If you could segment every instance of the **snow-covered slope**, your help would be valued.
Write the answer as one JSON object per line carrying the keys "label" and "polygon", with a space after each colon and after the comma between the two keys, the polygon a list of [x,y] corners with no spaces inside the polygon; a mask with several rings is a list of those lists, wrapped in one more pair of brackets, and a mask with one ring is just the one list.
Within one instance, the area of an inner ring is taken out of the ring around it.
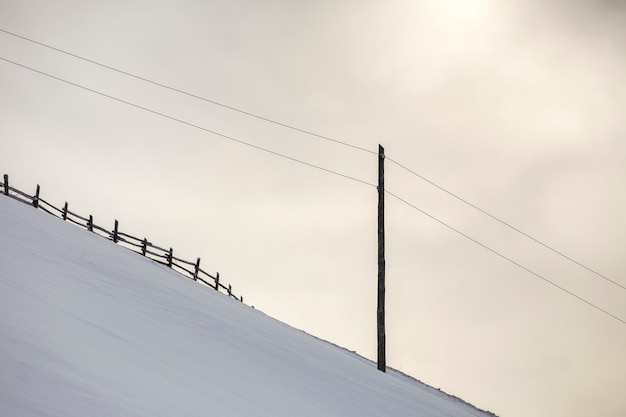
{"label": "snow-covered slope", "polygon": [[224,295],[220,294],[106,240],[4,196],[0,196],[0,416],[126,417],[259,416],[380,416],[481,417],[489,414],[395,372],[384,374],[377,371],[372,363],[358,356],[292,328]]}

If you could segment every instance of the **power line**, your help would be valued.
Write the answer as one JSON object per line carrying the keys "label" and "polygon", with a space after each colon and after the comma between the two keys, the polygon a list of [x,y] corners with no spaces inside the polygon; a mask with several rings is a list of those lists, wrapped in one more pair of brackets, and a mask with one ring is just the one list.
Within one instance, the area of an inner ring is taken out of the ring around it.
{"label": "power line", "polygon": [[619,283],[577,261],[554,248],[542,242],[507,222],[493,215],[454,193],[437,184],[396,161],[390,158],[386,158],[391,162],[442,191],[480,212],[495,220],[509,228],[555,253],[577,265],[625,290],[626,290],[626,287]]}
{"label": "power line", "polygon": [[[2,57],[0,59],[17,66],[90,92],[148,112],[177,122],[253,148],[259,150],[320,170],[357,182],[370,186],[376,187],[374,184],[310,163],[267,149],[203,127],[133,103],[107,94],[81,85],[47,73]],[[386,191],[388,194],[450,229],[484,248],[508,261],[572,296],[626,325],[625,321],[570,291],[564,288],[506,256],[487,246],[475,239],[410,203],[406,200],[393,193]]]}
{"label": "power line", "polygon": [[[286,128],[325,140],[368,153],[376,155],[376,152],[342,141],[307,130],[303,129],[246,111],[173,87],[133,74],[61,49],[12,32],[0,28],[0,32],[4,33],[64,54],[145,82],[182,94],[261,120]],[[482,209],[432,181],[419,174],[391,158],[387,157],[389,161],[404,169],[414,175],[469,206],[493,219],[560,256],[615,285],[626,290],[626,286],[619,283],[559,251],[553,247],[544,243],[501,219]]]}
{"label": "power line", "polygon": [[[375,154],[373,151],[335,139],[258,115],[191,93],[145,78],[81,56],[23,36],[0,28],[2,32],[73,57],[157,86],[207,102],[271,123],[290,129],[368,153]],[[387,159],[401,168],[432,185],[467,205],[495,220],[549,250],[621,288],[626,290],[626,287],[550,246],[544,243],[516,227],[484,210],[472,203],[403,165],[389,157]],[[50,75],[5,59],[7,61],[42,74],[101,95],[179,122],[258,149],[279,156],[359,182],[374,186],[373,184],[293,158],[275,152],[210,130],[134,104]]]}
{"label": "power line", "polygon": [[198,99],[239,113],[261,120],[286,128],[348,147],[376,155],[376,152],[345,142],[319,134],[271,119],[218,102],[189,92],[154,81],[116,68],[46,44],[17,34],[0,28],[0,31],[7,34],[67,55],[116,72],[184,95]]}
{"label": "power line", "polygon": [[148,112],[177,122],[221,137],[238,143],[277,156],[320,170],[357,182],[374,187],[375,185],[363,180],[335,171],[304,161],[244,141],[203,127],[145,107],[133,103],[81,85],[64,79],[2,57],[0,57],[1,60],[56,80],[90,92]]}
{"label": "power line", "polygon": [[403,203],[420,212],[428,217],[478,245],[533,275],[539,278],[562,291],[594,308],[626,325],[626,321],[607,311],[561,286],[514,260],[493,249],[441,220],[412,204],[406,200],[389,191],[385,191],[385,192]]}

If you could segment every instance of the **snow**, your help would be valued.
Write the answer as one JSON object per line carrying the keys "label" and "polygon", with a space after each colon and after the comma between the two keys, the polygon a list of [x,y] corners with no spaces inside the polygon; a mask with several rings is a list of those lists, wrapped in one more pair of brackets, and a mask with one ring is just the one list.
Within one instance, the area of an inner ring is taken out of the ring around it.
{"label": "snow", "polygon": [[392,370],[385,374],[376,370],[375,364],[353,353],[299,331],[225,295],[203,286],[105,239],[2,195],[0,199],[0,415],[16,417],[37,416],[91,417],[112,416],[221,416],[432,416],[480,417],[493,415]]}

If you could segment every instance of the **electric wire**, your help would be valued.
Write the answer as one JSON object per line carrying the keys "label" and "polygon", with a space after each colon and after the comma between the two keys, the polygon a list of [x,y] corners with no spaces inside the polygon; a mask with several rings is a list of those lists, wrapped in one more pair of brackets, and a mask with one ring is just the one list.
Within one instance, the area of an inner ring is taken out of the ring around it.
{"label": "electric wire", "polygon": [[[336,139],[265,117],[231,106],[161,83],[152,80],[84,57],[70,52],[1,28],[1,32],[75,58],[119,73],[190,97],[200,100],[261,120],[286,128],[361,151],[375,155],[376,152]],[[567,255],[551,246],[542,242],[536,238],[492,214],[484,210],[472,203],[423,176],[391,158],[387,157],[389,161],[467,205],[551,251],[603,279],[625,290],[626,286],[619,283]]]}
{"label": "electric wire", "polygon": [[218,136],[261,151],[298,163],[320,170],[360,183],[370,186],[375,187],[375,185],[366,181],[329,169],[304,161],[277,152],[215,131],[177,118],[119,98],[110,95],[64,79],[16,62],[0,56],[0,60],[4,61],[45,76],[113,100],[145,111],[177,122]]}
{"label": "electric wire", "polygon": [[386,193],[412,208],[416,210],[444,226],[487,250],[535,276],[584,303],[603,313],[626,325],[626,321],[611,313],[604,309],[559,285],[516,261],[497,251],[448,224],[395,194],[389,191],[385,190]]}
{"label": "electric wire", "polygon": [[626,286],[623,285],[613,280],[563,253],[552,247],[544,243],[507,222],[495,216],[463,198],[439,185],[430,180],[396,161],[388,157],[386,159],[398,166],[456,199],[469,206],[520,234],[560,256],[581,267],[590,272],[623,289],[626,290]]}
{"label": "electric wire", "polygon": [[[282,154],[206,128],[148,108],[110,95],[50,74],[0,56],[0,60],[4,61],[39,74],[90,92],[110,99],[145,111],[188,126],[198,129],[252,148],[277,156],[320,170],[360,183],[376,188],[376,185],[342,173],[335,171]],[[425,215],[482,247],[548,283],[609,316],[625,324],[624,320],[551,281],[537,273],[464,233],[414,205],[406,200],[391,192],[386,190],[385,192],[400,201]]]}
{"label": "electric wire", "polygon": [[172,91],[197,99],[261,120],[286,128],[348,147],[364,152],[372,154],[376,154],[376,152],[342,141],[319,134],[284,123],[227,105],[177,88],[145,78],[93,60],[81,56],[18,34],[0,28],[0,32],[16,37],[41,46],[90,63],[119,73]]}

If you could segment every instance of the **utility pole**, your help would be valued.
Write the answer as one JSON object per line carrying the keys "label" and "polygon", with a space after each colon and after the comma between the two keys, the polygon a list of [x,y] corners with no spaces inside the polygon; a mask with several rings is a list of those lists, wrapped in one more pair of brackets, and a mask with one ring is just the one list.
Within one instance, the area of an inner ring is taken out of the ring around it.
{"label": "utility pole", "polygon": [[378,365],[378,370],[386,373],[385,322],[385,240],[384,207],[384,148],[379,144],[378,165],[378,294],[377,317]]}

